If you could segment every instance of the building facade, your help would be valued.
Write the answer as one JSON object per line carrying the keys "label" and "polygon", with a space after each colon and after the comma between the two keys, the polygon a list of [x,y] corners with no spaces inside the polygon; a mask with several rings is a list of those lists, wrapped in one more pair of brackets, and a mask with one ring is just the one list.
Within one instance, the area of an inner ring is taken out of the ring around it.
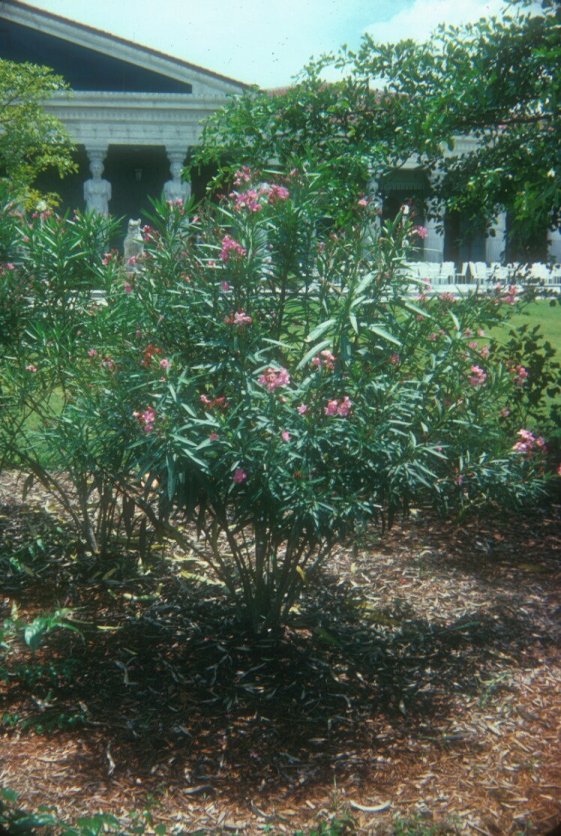
{"label": "building facade", "polygon": [[[0,0],[0,58],[46,65],[65,78],[73,92],[55,95],[46,108],[63,122],[76,145],[77,173],[60,180],[48,176],[38,183],[40,189],[59,193],[66,208],[93,208],[120,217],[137,217],[150,208],[150,198],[187,194],[179,178],[180,169],[188,159],[191,148],[199,143],[205,119],[233,96],[241,94],[247,85],[115,36],[38,9],[20,0]],[[508,246],[508,218],[501,216],[490,236],[483,230],[464,229],[461,217],[445,217],[440,224],[424,218],[426,201],[430,191],[430,178],[413,160],[372,188],[382,197],[384,214],[391,218],[405,201],[414,205],[418,222],[426,225],[429,234],[423,243],[423,259],[434,262],[496,262],[515,259]],[[544,233],[542,240],[536,242],[535,260],[561,261],[561,232]],[[188,187],[197,197],[202,196],[210,172],[201,172]],[[471,139],[461,139],[458,151],[468,150]]]}
{"label": "building facade", "polygon": [[[0,0],[0,57],[17,62],[27,61],[48,66],[65,78],[71,89],[70,93],[56,95],[47,105],[48,111],[59,118],[76,144],[77,173],[61,180],[47,178],[37,186],[60,193],[64,206],[82,208],[88,204],[99,209],[105,204],[114,216],[135,216],[149,206],[148,198],[161,197],[166,183],[174,182],[174,172],[188,160],[190,149],[200,141],[203,121],[231,97],[240,94],[247,85],[114,36],[35,8],[18,0]],[[195,194],[204,188],[204,176],[192,184]]]}

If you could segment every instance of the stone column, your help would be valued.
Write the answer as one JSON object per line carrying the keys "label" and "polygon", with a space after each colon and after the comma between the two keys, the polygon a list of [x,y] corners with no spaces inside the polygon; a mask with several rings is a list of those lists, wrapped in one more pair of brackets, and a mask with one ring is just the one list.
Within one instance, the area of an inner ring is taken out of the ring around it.
{"label": "stone column", "polygon": [[498,216],[492,228],[494,232],[494,236],[487,236],[485,250],[486,263],[500,263],[504,260],[504,256],[506,244],[506,213],[502,212]]}
{"label": "stone column", "polygon": [[370,204],[377,210],[376,219],[372,226],[371,230],[374,237],[377,237],[381,229],[382,201],[380,193],[380,186],[379,181],[375,176],[371,176],[367,185],[367,194],[366,196]]}
{"label": "stone column", "polygon": [[436,227],[442,222],[435,219],[428,219],[425,224],[427,230],[427,234],[424,241],[424,261],[431,262],[442,263],[444,256],[444,230]]}
{"label": "stone column", "polygon": [[549,237],[548,258],[552,261],[557,264],[561,263],[561,229],[559,228],[550,232]]}
{"label": "stone column", "polygon": [[86,206],[86,210],[98,213],[105,216],[109,215],[109,202],[112,196],[111,184],[107,180],[102,178],[104,162],[107,152],[107,144],[95,146],[87,146],[86,151],[88,158],[92,177],[84,182],[83,187],[84,198]]}
{"label": "stone column", "polygon": [[181,200],[184,204],[188,201],[191,195],[191,183],[182,180],[182,172],[186,155],[188,149],[181,149],[171,146],[166,146],[166,150],[170,165],[171,179],[165,182],[163,189],[163,195],[166,201],[176,201]]}

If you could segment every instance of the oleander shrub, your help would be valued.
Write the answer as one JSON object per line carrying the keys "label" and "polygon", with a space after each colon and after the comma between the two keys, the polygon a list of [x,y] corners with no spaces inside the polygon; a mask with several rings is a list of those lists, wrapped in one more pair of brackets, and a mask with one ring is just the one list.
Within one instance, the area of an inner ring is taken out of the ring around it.
{"label": "oleander shrub", "polygon": [[[361,197],[340,222],[326,217],[326,174],[295,170],[286,174],[242,168],[233,175],[230,194],[198,206],[198,216],[189,216],[182,204],[156,204],[150,225],[144,228],[144,253],[126,263],[115,253],[103,253],[96,235],[73,236],[63,231],[81,219],[58,219],[29,233],[16,269],[39,285],[26,334],[17,355],[3,360],[4,389],[10,393],[12,414],[25,416],[19,433],[2,432],[14,460],[47,483],[70,476],[72,488],[62,500],[89,549],[108,550],[113,537],[149,531],[179,541],[212,569],[238,607],[240,618],[255,632],[279,630],[302,589],[337,544],[351,539],[358,528],[373,521],[383,527],[413,505],[449,513],[484,506],[526,507],[542,498],[546,479],[545,442],[532,422],[535,386],[519,356],[509,358],[486,334],[525,302],[514,288],[502,287],[465,298],[441,294],[407,277],[404,259],[423,233],[403,214],[382,228],[375,207]],[[39,251],[48,228],[57,238],[59,272]],[[88,294],[92,280],[107,291],[104,304],[93,304]]]}

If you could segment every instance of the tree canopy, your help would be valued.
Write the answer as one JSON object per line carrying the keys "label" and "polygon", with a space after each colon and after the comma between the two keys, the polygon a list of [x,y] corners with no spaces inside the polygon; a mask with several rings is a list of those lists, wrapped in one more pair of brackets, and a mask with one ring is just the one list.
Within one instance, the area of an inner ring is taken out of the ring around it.
{"label": "tree canopy", "polygon": [[[262,164],[266,159],[289,164],[292,157],[304,156],[312,165],[326,163],[340,175],[340,200],[364,186],[370,172],[381,176],[413,156],[431,175],[433,201],[487,226],[499,210],[506,210],[517,235],[529,241],[537,230],[558,226],[561,201],[561,12],[558,4],[545,0],[539,12],[520,2],[509,17],[484,19],[464,27],[442,26],[424,43],[405,40],[395,44],[380,44],[367,34],[356,52],[347,49],[310,63],[295,86],[275,93],[251,92],[233,102],[207,125],[201,160],[235,158]],[[331,84],[322,81],[327,69],[344,73],[342,80]]]}
{"label": "tree canopy", "polygon": [[10,193],[14,195],[33,182],[38,173],[52,166],[62,175],[73,169],[70,140],[61,122],[45,111],[44,104],[54,94],[67,89],[63,79],[47,68],[29,63],[19,63],[0,59],[0,175],[9,181]]}

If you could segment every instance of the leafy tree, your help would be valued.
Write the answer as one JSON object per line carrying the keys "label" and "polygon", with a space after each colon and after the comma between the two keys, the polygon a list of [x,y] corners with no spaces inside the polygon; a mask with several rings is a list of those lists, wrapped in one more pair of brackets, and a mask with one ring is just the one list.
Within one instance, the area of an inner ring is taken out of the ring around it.
{"label": "leafy tree", "polygon": [[[425,43],[404,40],[396,44],[380,44],[367,35],[356,52],[344,49],[336,56],[327,56],[307,66],[298,84],[276,94],[248,93],[216,115],[208,124],[200,159],[236,159],[263,164],[266,159],[288,162],[298,154],[314,167],[318,161],[329,162],[339,183],[335,202],[339,204],[365,186],[369,173],[383,175],[412,156],[433,175],[433,201],[440,217],[443,207],[460,212],[465,220],[489,225],[499,210],[508,210],[513,234],[523,250],[539,232],[558,225],[561,202],[561,48],[559,4],[545,0],[540,14],[524,11],[524,2],[518,14],[501,19],[489,18],[463,27],[443,26]],[[322,81],[322,72],[334,68],[345,73],[343,80],[330,85]]]}
{"label": "leafy tree", "polygon": [[60,121],[45,111],[44,104],[52,96],[67,89],[63,79],[47,68],[27,63],[19,63],[0,59],[0,174],[0,187],[14,197],[18,197],[20,193],[32,184],[37,174],[53,166],[61,176],[73,169],[70,140]]}
{"label": "leafy tree", "polygon": [[[401,140],[434,172],[435,197],[469,218],[489,223],[499,208],[509,211],[513,235],[522,246],[529,244],[539,231],[559,225],[561,201],[561,7],[546,0],[540,14],[525,12],[499,20],[492,17],[464,27],[442,27],[424,44],[406,40],[394,45],[379,45],[370,37],[365,37],[357,54],[343,53],[338,64],[350,65],[353,79],[364,84],[376,76],[385,79],[385,90],[392,92],[394,117],[400,128]],[[458,143],[467,137],[477,141],[469,150],[462,150]]]}

